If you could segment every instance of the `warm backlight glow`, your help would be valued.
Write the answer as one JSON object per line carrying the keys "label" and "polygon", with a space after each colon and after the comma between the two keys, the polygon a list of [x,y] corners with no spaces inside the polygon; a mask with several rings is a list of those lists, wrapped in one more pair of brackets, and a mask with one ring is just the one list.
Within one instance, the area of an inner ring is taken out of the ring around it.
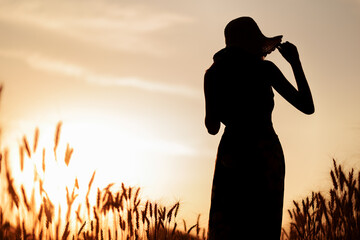
{"label": "warm backlight glow", "polygon": [[[191,225],[198,213],[202,213],[202,226],[206,226],[210,206],[211,188],[217,149],[224,126],[216,137],[208,134],[204,125],[204,112],[203,79],[205,71],[213,62],[212,56],[224,46],[224,28],[229,21],[240,16],[252,16],[266,36],[284,35],[283,40],[294,43],[298,48],[302,64],[314,98],[315,114],[308,116],[301,114],[275,92],[275,106],[273,114],[273,123],[284,150],[286,166],[284,202],[284,225],[289,221],[287,210],[297,199],[311,191],[325,189],[333,158],[346,166],[359,167],[360,113],[359,75],[360,35],[359,26],[360,18],[358,1],[317,1],[253,0],[231,1],[170,1],[75,1],[65,0],[43,1],[0,1],[0,83],[3,87],[0,103],[1,150],[8,149],[7,165],[11,168],[11,177],[21,198],[21,184],[30,200],[33,190],[40,192],[40,183],[55,206],[55,215],[59,212],[56,206],[61,205],[61,215],[66,215],[67,203],[66,194],[71,195],[77,178],[79,189],[75,188],[76,201],[83,202],[92,174],[96,171],[90,196],[95,202],[97,190],[115,182],[114,189],[123,182],[128,186],[139,186],[143,197],[166,203],[180,200],[182,212]],[[276,49],[265,58],[275,63],[290,82],[295,85],[292,69]],[[54,154],[56,124],[62,120],[59,142]],[[39,127],[38,148],[34,151],[34,131]],[[1,184],[0,190],[8,192],[8,185]],[[24,134],[29,146],[30,155],[24,144]],[[43,169],[43,149],[45,149],[45,173]],[[35,201],[40,205],[43,198]]]}
{"label": "warm backlight glow", "polygon": [[[178,154],[188,156],[194,154],[192,150],[179,144],[162,141],[154,137],[150,138],[146,137],[148,134],[139,128],[135,131],[123,129],[119,132],[106,126],[96,127],[91,124],[64,124],[60,122],[56,127],[50,127],[38,130],[38,140],[35,136],[24,136],[20,144],[19,153],[11,154],[14,160],[18,157],[19,161],[11,161],[12,172],[19,187],[23,185],[30,195],[33,189],[39,192],[42,187],[44,192],[53,202],[54,206],[60,206],[61,210],[67,209],[67,201],[66,196],[74,190],[79,199],[84,199],[92,174],[96,171],[95,178],[93,182],[93,190],[89,196],[94,202],[97,187],[102,189],[112,182],[118,184],[122,182],[128,185],[144,187],[146,197],[157,199],[162,197],[162,193],[155,190],[152,186],[166,186],[166,181],[153,175],[159,170],[156,161],[168,161],[168,157],[174,154]],[[43,199],[36,199],[39,206]],[[15,150],[17,145],[10,144]],[[63,219],[66,213],[62,211]],[[152,191],[145,191],[148,187]],[[29,153],[26,148],[30,148]],[[35,141],[37,142],[34,150]]]}

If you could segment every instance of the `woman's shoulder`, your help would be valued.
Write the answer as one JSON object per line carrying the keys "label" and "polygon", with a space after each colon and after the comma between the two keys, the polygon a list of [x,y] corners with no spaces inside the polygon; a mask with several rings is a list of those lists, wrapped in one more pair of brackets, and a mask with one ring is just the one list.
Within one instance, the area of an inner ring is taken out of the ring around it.
{"label": "woman's shoulder", "polygon": [[267,73],[277,73],[281,70],[276,66],[276,64],[269,60],[263,60],[261,64],[262,64],[262,66]]}
{"label": "woman's shoulder", "polygon": [[277,67],[272,61],[268,60],[263,60],[262,63],[263,66],[269,68],[277,68]]}

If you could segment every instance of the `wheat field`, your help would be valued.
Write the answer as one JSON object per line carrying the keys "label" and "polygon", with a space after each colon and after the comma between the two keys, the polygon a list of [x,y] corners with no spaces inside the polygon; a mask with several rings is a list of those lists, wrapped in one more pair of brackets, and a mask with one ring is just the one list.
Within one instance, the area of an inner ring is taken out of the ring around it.
{"label": "wheat field", "polygon": [[[12,173],[9,162],[9,150],[1,146],[0,161],[0,171],[2,196],[0,200],[0,239],[150,239],[206,239],[205,228],[200,228],[200,214],[196,223],[188,228],[185,221],[177,219],[180,206],[180,201],[168,206],[163,206],[155,202],[140,199],[141,188],[128,186],[123,183],[118,186],[112,182],[104,188],[93,189],[93,183],[96,176],[96,171],[93,172],[92,176],[89,180],[86,195],[80,201],[78,178],[74,179],[72,188],[66,186],[66,206],[57,204],[52,200],[44,187],[46,179],[44,177],[47,170],[47,153],[44,147],[42,150],[41,159],[33,159],[38,149],[38,142],[40,131],[36,127],[32,145],[26,136],[22,137],[22,142],[19,147],[19,165],[22,175],[27,171],[34,171],[33,189],[26,188],[23,183],[16,182]],[[56,162],[63,161],[68,167],[74,149],[67,144],[63,160],[59,159],[58,149],[62,123],[60,121],[55,128],[54,145],[52,153]],[[24,161],[33,161],[34,169],[25,169]],[[91,201],[90,196],[93,191],[95,192],[95,201]],[[36,168],[36,161],[41,161],[41,169]]]}
{"label": "wheat field", "polygon": [[[66,203],[65,207],[56,204],[49,196],[44,186],[44,174],[47,168],[46,152],[44,147],[41,152],[41,159],[34,160],[33,158],[38,150],[38,141],[40,132],[37,127],[34,133],[32,145],[25,135],[19,147],[19,166],[21,174],[27,171],[34,171],[33,188],[29,189],[22,184],[15,184],[15,180],[9,165],[9,150],[1,146],[0,161],[1,196],[0,201],[0,239],[164,239],[206,239],[206,229],[200,226],[200,214],[194,224],[188,228],[186,222],[177,218],[181,202],[176,202],[169,206],[163,206],[155,202],[140,198],[141,188],[128,186],[123,183],[118,186],[112,182],[102,189],[92,187],[97,172],[94,171],[87,185],[86,194],[80,200],[78,178],[74,179],[72,188],[66,186]],[[294,207],[288,211],[291,220],[289,229],[282,229],[281,240],[353,240],[360,239],[360,171],[356,172],[353,168],[347,172],[333,159],[333,168],[330,172],[329,180],[333,184],[328,192],[312,192],[311,196],[299,201],[293,201]],[[62,123],[60,121],[56,126],[53,151],[55,161],[59,161],[58,147]],[[70,163],[73,150],[68,143],[62,160],[67,167]],[[42,161],[38,170],[34,163],[34,169],[25,169],[24,160]],[[95,196],[95,201],[91,201],[90,196],[93,191]]]}
{"label": "wheat field", "polygon": [[360,239],[360,171],[356,171],[352,168],[349,172],[344,171],[342,166],[333,159],[333,169],[329,172],[332,185],[328,192],[312,192],[311,196],[299,201],[293,201],[294,208],[287,211],[291,219],[290,227],[287,231],[283,228],[282,239],[287,240],[356,240]]}

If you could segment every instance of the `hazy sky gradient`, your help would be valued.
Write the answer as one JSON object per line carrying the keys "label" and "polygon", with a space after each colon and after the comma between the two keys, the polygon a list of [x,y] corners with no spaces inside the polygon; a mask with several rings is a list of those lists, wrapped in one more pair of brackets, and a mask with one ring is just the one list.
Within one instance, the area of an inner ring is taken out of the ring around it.
{"label": "hazy sky gradient", "polygon": [[[212,62],[213,53],[224,47],[223,30],[227,22],[242,15],[253,16],[266,36],[284,35],[284,39],[297,45],[306,75],[313,93],[316,111],[312,116],[303,115],[276,95],[276,104],[273,116],[274,125],[284,148],[286,164],[285,209],[291,206],[291,200],[304,196],[311,190],[326,189],[332,156],[351,166],[359,166],[360,152],[360,59],[360,0],[252,1],[214,1],[167,1],[163,0],[141,1],[108,0],[102,1],[0,1],[0,80],[5,87],[1,101],[1,123],[4,141],[9,145],[16,144],[24,134],[32,135],[34,127],[39,126],[43,142],[51,141],[57,121],[63,120],[63,141],[68,141],[75,148],[72,166],[86,176],[91,176],[93,169],[97,167],[99,184],[105,184],[111,181],[121,181],[142,185],[147,196],[166,200],[182,199],[185,215],[192,216],[202,213],[205,223],[208,212],[213,169],[220,134],[215,137],[208,135],[204,126],[203,74]],[[267,58],[274,61],[293,84],[294,80],[290,67],[276,51]],[[89,169],[79,167],[86,163]]]}

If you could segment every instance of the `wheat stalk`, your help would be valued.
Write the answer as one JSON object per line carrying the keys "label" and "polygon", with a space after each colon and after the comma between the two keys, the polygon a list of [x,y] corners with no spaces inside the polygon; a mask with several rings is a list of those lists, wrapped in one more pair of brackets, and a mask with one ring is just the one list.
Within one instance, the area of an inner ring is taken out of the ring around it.
{"label": "wheat stalk", "polygon": [[19,150],[20,162],[20,170],[23,171],[24,167],[24,150],[23,146],[19,146]]}
{"label": "wheat stalk", "polygon": [[7,170],[6,175],[8,186],[8,193],[10,194],[12,201],[12,203],[14,203],[18,209],[19,207],[19,199],[18,194],[17,194],[13,185],[13,180],[10,175],[9,170],[8,172]]}
{"label": "wheat stalk", "polygon": [[70,148],[69,144],[67,144],[66,153],[65,152],[65,157],[64,161],[67,167],[69,165],[70,159],[74,149],[72,148]]}
{"label": "wheat stalk", "polygon": [[31,152],[26,136],[23,136],[23,141],[26,152],[29,158],[31,158]]}
{"label": "wheat stalk", "polygon": [[94,171],[88,185],[88,188],[87,193],[85,199],[86,197],[86,205],[88,213],[89,218],[90,216],[90,209],[89,196],[92,184],[93,183],[96,172],[97,171]]}
{"label": "wheat stalk", "polygon": [[333,159],[333,168],[330,172],[332,187],[329,191],[329,199],[320,192],[316,193],[312,192],[311,201],[307,198],[302,201],[302,211],[299,211],[299,205],[294,200],[294,208],[292,211],[288,210],[290,216],[292,220],[289,235],[283,230],[283,237],[289,240],[306,239],[312,240],[319,239],[360,239],[360,190],[360,170],[357,175],[359,179],[355,179],[356,174],[353,168],[346,175],[341,165],[338,165]]}
{"label": "wheat stalk", "polygon": [[36,152],[38,143],[39,135],[39,128],[36,128],[35,130],[34,137],[33,148],[33,152]]}
{"label": "wheat stalk", "polygon": [[54,152],[55,158],[57,161],[57,158],[56,151],[59,143],[61,130],[62,124],[61,120],[60,122],[57,123],[55,135],[54,142]]}
{"label": "wheat stalk", "polygon": [[69,226],[69,222],[67,222],[67,223],[62,236],[62,240],[66,240],[68,237],[70,233]]}
{"label": "wheat stalk", "polygon": [[31,211],[31,208],[28,202],[24,186],[22,184],[21,186],[21,190],[23,198],[24,203],[28,211]]}
{"label": "wheat stalk", "polygon": [[[3,156],[1,152],[0,153],[0,173],[1,175],[2,166],[2,162]],[[0,144],[0,146],[1,146],[1,145]]]}
{"label": "wheat stalk", "polygon": [[45,158],[45,148],[43,148],[42,155],[42,168],[44,174],[46,169]]}

